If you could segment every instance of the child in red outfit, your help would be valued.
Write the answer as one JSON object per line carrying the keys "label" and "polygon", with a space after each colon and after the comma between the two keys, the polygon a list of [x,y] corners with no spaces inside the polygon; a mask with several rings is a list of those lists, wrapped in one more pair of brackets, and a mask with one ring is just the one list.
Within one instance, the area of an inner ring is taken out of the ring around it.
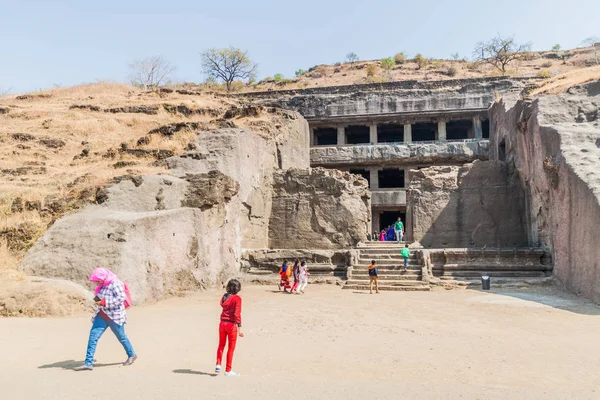
{"label": "child in red outfit", "polygon": [[241,327],[241,315],[242,299],[237,294],[241,289],[241,283],[237,280],[233,279],[228,282],[226,290],[227,292],[222,298],[220,303],[223,309],[220,319],[219,334],[219,344],[218,346],[215,373],[220,373],[223,353],[227,340],[229,343],[226,358],[226,365],[225,376],[239,376],[239,373],[231,371],[232,365],[233,354],[236,346],[237,336],[244,337]]}

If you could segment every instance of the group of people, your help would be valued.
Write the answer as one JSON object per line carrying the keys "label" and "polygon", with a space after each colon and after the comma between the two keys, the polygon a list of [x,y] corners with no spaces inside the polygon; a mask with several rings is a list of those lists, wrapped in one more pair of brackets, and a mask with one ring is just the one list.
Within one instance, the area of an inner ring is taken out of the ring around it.
{"label": "group of people", "polygon": [[[299,262],[299,259],[295,259],[293,267],[290,267],[286,259],[279,270],[280,281],[278,285],[279,290],[283,289],[283,292],[300,294],[304,292],[308,284],[308,278],[310,275],[306,261]],[[294,282],[292,286],[290,279],[293,275]]]}
{"label": "group of people", "polygon": [[403,240],[404,232],[404,225],[399,217],[396,222],[392,225],[388,225],[388,227],[384,229],[379,233],[378,238],[379,241],[397,241],[399,244]]}
{"label": "group of people", "polygon": [[[75,371],[93,371],[94,356],[98,341],[105,331],[110,328],[123,347],[128,357],[123,366],[129,366],[137,360],[137,356],[125,332],[126,310],[132,303],[128,286],[124,283],[110,270],[103,268],[96,268],[88,279],[96,285],[94,301],[97,305],[97,309],[92,319],[92,327],[90,331],[85,361],[83,365],[74,368]],[[235,279],[231,279],[226,286],[226,293],[222,296],[220,303],[222,310],[219,328],[219,342],[217,351],[215,373],[220,373],[223,354],[225,346],[228,341],[225,376],[239,376],[239,373],[232,371],[232,362],[238,336],[243,338],[241,315],[242,300],[238,294],[241,290],[241,283]]]}

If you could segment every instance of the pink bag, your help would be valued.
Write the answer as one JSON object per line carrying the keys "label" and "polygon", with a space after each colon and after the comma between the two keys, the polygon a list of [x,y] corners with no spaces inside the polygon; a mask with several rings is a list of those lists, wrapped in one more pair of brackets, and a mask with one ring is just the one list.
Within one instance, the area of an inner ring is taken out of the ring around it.
{"label": "pink bag", "polygon": [[131,307],[132,303],[132,299],[130,293],[128,285],[125,283],[124,282],[124,286],[126,298],[124,302],[124,307],[127,308]]}

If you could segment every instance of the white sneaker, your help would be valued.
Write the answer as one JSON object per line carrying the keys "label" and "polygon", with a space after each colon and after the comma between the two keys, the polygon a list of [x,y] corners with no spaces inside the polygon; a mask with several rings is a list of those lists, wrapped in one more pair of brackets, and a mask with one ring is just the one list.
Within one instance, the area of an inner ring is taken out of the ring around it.
{"label": "white sneaker", "polygon": [[215,373],[220,373],[221,371],[221,367],[220,365],[216,365],[215,369]]}
{"label": "white sneaker", "polygon": [[224,376],[240,376],[240,374],[236,372],[232,371],[228,372],[225,372]]}

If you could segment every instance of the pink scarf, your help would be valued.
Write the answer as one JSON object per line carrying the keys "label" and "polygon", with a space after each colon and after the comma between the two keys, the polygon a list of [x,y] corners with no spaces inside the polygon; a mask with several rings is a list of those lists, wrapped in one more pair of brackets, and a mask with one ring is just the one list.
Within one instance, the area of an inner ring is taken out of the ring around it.
{"label": "pink scarf", "polygon": [[[109,270],[104,268],[96,268],[90,276],[89,280],[97,284],[94,294],[96,296],[100,291],[103,287],[108,285],[115,281],[119,281],[119,280],[116,274]],[[129,308],[132,304],[132,301],[129,289],[127,284],[123,282],[126,298],[124,304],[125,308]]]}

